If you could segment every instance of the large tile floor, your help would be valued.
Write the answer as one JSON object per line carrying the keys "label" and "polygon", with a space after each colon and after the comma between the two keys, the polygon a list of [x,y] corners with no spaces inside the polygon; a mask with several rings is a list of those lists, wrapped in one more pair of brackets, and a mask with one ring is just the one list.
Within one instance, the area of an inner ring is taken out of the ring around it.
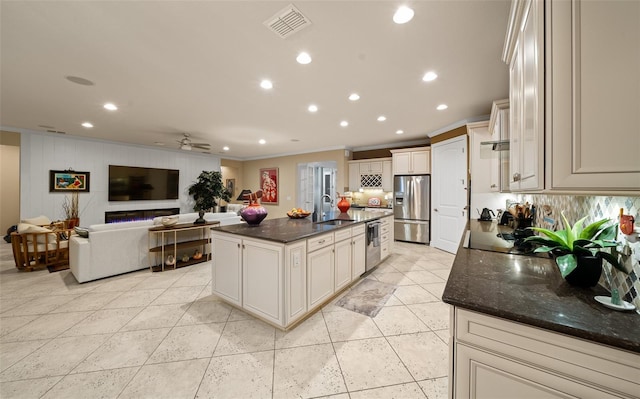
{"label": "large tile floor", "polygon": [[398,286],[395,293],[376,317],[372,318],[329,304],[290,332],[283,332],[219,301],[211,293],[211,265],[207,263],[163,273],[151,273],[147,270],[79,285],[69,271],[50,273],[46,270],[27,273],[18,272],[14,266],[10,245],[2,243],[0,247],[0,398],[291,398],[445,398],[447,390],[449,308],[440,299],[454,256],[423,245],[396,243],[393,254],[368,277]]}

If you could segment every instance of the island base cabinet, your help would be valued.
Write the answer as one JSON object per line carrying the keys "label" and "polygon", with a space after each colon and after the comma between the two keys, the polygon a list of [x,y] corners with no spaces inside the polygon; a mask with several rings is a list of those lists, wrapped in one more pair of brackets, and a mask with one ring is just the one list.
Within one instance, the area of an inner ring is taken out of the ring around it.
{"label": "island base cabinet", "polygon": [[458,308],[452,307],[453,347],[450,351],[452,364],[451,398],[581,398],[585,399],[616,398],[637,398],[640,391],[640,355],[568,336],[554,332]]}
{"label": "island base cabinet", "polygon": [[214,234],[212,240],[212,290],[214,294],[238,306],[242,307],[242,240],[229,235],[222,235]]}
{"label": "island base cabinet", "polygon": [[[350,284],[352,276],[352,268],[353,264],[352,259],[352,250],[351,233],[350,229],[344,229],[341,233],[335,232],[335,244],[334,248],[335,252],[335,291],[338,291],[347,285]],[[339,236],[340,233],[343,236]]]}
{"label": "island base cabinet", "polygon": [[366,234],[359,234],[352,237],[352,281],[357,280],[361,275],[365,273],[366,269]]}
{"label": "island base cabinet", "polygon": [[334,249],[332,245],[315,251],[308,254],[307,261],[308,285],[308,300],[309,310],[321,305],[324,301],[332,296],[334,292]]}
{"label": "island base cabinet", "polygon": [[242,256],[243,274],[243,308],[252,311],[262,317],[279,325],[284,325],[283,305],[282,301],[284,276],[283,271],[283,247],[276,245],[271,245],[261,242],[244,240]]}
{"label": "island base cabinet", "polygon": [[286,263],[285,270],[285,287],[286,291],[285,300],[286,324],[288,325],[307,314],[307,285],[306,262],[306,245],[305,241],[287,246],[285,250]]}

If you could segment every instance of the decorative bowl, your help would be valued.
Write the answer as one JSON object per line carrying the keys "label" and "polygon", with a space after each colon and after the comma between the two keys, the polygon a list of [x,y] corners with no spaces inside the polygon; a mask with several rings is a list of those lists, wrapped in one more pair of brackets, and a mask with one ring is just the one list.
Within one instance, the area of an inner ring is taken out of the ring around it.
{"label": "decorative bowl", "polygon": [[171,216],[167,216],[162,218],[161,221],[162,225],[166,227],[172,226],[176,224],[178,224],[177,223],[179,219],[179,215],[175,215]]}
{"label": "decorative bowl", "polygon": [[287,214],[288,217],[292,219],[301,219],[305,218],[311,214],[311,212],[301,212],[293,213],[290,211],[288,211]]}

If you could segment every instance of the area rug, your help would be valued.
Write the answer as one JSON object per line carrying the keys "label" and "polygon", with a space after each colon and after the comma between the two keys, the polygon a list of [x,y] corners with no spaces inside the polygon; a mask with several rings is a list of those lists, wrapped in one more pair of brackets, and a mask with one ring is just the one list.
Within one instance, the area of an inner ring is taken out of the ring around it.
{"label": "area rug", "polygon": [[346,295],[336,302],[336,305],[355,312],[371,317],[375,317],[390,297],[396,291],[396,286],[370,279],[366,279],[346,294]]}
{"label": "area rug", "polygon": [[47,266],[48,271],[51,273],[69,269],[69,265],[67,264],[65,265]]}

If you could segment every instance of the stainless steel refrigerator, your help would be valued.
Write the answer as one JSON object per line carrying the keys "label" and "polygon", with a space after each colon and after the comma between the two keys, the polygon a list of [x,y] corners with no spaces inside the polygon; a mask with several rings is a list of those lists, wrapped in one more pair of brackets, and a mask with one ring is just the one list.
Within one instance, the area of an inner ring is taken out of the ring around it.
{"label": "stainless steel refrigerator", "polygon": [[417,176],[394,176],[394,230],[395,240],[422,243],[428,244],[430,240],[430,175],[419,175]]}

